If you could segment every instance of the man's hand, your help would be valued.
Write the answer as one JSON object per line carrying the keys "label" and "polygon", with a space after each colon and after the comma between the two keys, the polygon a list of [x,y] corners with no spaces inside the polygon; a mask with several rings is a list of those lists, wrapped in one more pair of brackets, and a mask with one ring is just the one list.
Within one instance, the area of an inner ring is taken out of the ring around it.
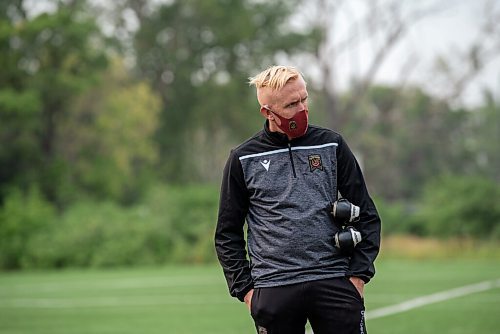
{"label": "man's hand", "polygon": [[251,308],[251,302],[254,290],[255,289],[251,289],[246,295],[245,294],[244,301],[247,306],[250,312]]}
{"label": "man's hand", "polygon": [[349,279],[356,288],[361,297],[364,298],[364,282],[361,278],[357,277],[350,277]]}

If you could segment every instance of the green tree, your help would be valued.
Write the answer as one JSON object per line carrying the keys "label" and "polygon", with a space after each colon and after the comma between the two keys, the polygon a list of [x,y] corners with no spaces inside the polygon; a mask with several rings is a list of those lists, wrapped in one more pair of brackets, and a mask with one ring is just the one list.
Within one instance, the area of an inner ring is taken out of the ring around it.
{"label": "green tree", "polygon": [[286,22],[297,1],[274,1],[270,2],[213,0],[209,1],[190,0],[176,1],[155,5],[153,1],[138,1],[130,0],[124,2],[129,14],[131,8],[139,23],[139,30],[133,32],[133,47],[139,75],[149,80],[154,88],[162,97],[162,110],[157,138],[160,148],[160,169],[167,180],[174,181],[197,180],[217,180],[230,146],[260,129],[263,122],[260,118],[253,91],[244,83],[255,71],[273,63],[277,54],[309,49],[315,40],[308,35],[293,33],[287,28]]}
{"label": "green tree", "polygon": [[44,13],[32,18],[24,11],[25,5],[23,1],[1,3],[4,10],[0,19],[0,64],[2,71],[0,78],[0,138],[3,143],[10,143],[0,147],[0,199],[4,196],[8,188],[18,185],[27,190],[32,183],[38,183],[42,191],[49,199],[57,202],[59,190],[65,184],[67,168],[58,155],[56,149],[57,134],[59,130],[59,121],[67,112],[73,100],[77,95],[96,82],[96,74],[107,65],[103,37],[91,16],[87,13],[79,2],[72,2],[65,6],[63,2],[51,1],[57,9],[51,13]]}
{"label": "green tree", "polygon": [[432,97],[416,87],[403,89],[397,87],[373,86],[368,91],[364,99],[351,114],[352,123],[342,130],[360,158],[369,184],[374,193],[390,201],[416,199],[427,180],[445,172],[461,172],[463,150],[458,139],[463,135],[469,114],[463,109],[454,110],[444,101]]}
{"label": "green tree", "polygon": [[[70,176],[74,181],[74,186],[88,195],[102,199],[112,199],[127,203],[136,200],[154,176],[153,170],[158,158],[157,147],[153,137],[157,129],[160,101],[146,82],[139,82],[131,79],[127,70],[120,59],[115,59],[109,69],[101,74],[100,83],[79,97],[61,122],[61,130],[58,135],[58,143],[57,148],[61,158],[71,164]],[[71,193],[67,193],[64,198],[72,198]]]}
{"label": "green tree", "polygon": [[500,184],[500,151],[498,147],[500,140],[500,104],[499,97],[494,95],[492,91],[485,91],[484,96],[484,105],[469,113],[469,123],[467,127],[467,133],[463,136],[461,141],[467,155],[463,160],[465,169],[464,172],[475,173],[488,176],[493,180]]}
{"label": "green tree", "polygon": [[31,187],[26,194],[18,190],[11,191],[5,199],[2,207],[0,207],[0,268],[5,269],[14,269],[19,268],[23,265],[22,260],[37,234],[46,229],[52,228],[56,217],[55,212],[55,208],[47,201],[36,187]]}
{"label": "green tree", "polygon": [[416,216],[429,234],[445,237],[454,236],[495,237],[500,237],[500,208],[498,204],[500,200],[500,186],[489,179],[484,177],[455,175],[449,174],[436,179],[426,186],[421,198],[421,207]]}

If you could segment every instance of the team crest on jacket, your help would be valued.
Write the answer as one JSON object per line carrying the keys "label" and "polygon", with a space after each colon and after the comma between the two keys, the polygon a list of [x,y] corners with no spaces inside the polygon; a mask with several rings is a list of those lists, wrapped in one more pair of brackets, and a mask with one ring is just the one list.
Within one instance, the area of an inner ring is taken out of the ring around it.
{"label": "team crest on jacket", "polygon": [[310,169],[311,173],[312,172],[317,169],[318,169],[322,171],[323,169],[323,167],[321,157],[319,154],[315,154],[313,155],[309,155],[308,157]]}

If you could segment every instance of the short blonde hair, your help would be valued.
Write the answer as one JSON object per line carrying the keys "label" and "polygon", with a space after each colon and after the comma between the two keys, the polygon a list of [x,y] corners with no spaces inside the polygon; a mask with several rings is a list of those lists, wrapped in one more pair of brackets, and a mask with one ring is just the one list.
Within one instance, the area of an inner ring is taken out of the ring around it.
{"label": "short blonde hair", "polygon": [[255,85],[257,89],[265,87],[269,87],[273,90],[279,90],[283,88],[289,80],[294,80],[299,77],[303,77],[299,70],[291,66],[286,66],[278,65],[276,66],[272,66],[263,71],[255,76],[249,78],[249,85]]}

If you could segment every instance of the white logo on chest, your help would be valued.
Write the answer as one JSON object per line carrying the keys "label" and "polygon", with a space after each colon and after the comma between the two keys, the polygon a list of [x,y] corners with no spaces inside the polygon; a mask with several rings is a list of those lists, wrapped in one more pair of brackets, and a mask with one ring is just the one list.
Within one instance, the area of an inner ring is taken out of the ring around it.
{"label": "white logo on chest", "polygon": [[269,170],[270,162],[270,160],[264,160],[260,162],[261,164],[266,170],[267,171]]}

